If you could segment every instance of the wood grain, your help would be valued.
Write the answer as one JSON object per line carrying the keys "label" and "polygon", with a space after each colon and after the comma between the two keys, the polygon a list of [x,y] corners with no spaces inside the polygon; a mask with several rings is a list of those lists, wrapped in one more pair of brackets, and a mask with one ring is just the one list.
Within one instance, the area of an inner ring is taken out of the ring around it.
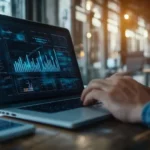
{"label": "wood grain", "polygon": [[145,127],[141,125],[138,125],[124,124],[113,119],[109,119],[102,122],[81,128],[73,131],[54,127],[45,125],[35,124],[37,128],[35,135],[32,135],[24,137],[0,144],[0,150],[122,150],[126,149],[130,150],[131,149],[146,150],[150,148],[150,136],[148,128]]}

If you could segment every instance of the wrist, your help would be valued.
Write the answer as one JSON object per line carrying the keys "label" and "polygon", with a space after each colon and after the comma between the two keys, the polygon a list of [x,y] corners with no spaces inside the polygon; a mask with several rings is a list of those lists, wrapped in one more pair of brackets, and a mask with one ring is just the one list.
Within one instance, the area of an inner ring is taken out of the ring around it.
{"label": "wrist", "polygon": [[137,107],[133,109],[131,115],[132,122],[137,123],[142,123],[142,114],[143,106],[139,105],[137,106],[135,106]]}

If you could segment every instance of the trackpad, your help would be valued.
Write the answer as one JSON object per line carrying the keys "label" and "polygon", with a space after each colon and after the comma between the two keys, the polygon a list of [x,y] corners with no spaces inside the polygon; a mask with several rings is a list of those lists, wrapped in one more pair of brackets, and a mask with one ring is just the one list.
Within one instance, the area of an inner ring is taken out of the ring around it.
{"label": "trackpad", "polygon": [[101,117],[110,115],[110,113],[105,109],[101,107],[102,108],[87,107],[83,107],[85,108],[80,108],[71,110],[58,113],[55,113],[55,117],[58,119],[63,120],[61,121],[74,122],[83,122],[89,120],[93,120],[97,118],[100,118]]}

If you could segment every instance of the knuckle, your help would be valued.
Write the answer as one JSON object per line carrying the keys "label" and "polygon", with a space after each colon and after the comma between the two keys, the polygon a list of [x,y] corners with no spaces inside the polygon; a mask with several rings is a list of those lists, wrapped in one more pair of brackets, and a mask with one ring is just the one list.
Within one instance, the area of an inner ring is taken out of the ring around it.
{"label": "knuckle", "polygon": [[90,85],[90,87],[94,87],[98,84],[96,82],[92,82]]}
{"label": "knuckle", "polygon": [[97,91],[98,90],[94,89],[93,88],[92,93],[97,93]]}
{"label": "knuckle", "polygon": [[114,97],[116,92],[116,88],[111,89],[108,93],[108,94],[110,97]]}
{"label": "knuckle", "polygon": [[124,79],[122,78],[117,78],[116,80],[116,84],[114,85],[119,85],[123,83],[124,81]]}
{"label": "knuckle", "polygon": [[132,77],[128,76],[126,76],[123,78],[127,81],[132,81],[133,80]]}
{"label": "knuckle", "polygon": [[93,80],[89,82],[89,85],[93,84],[94,82],[95,84],[95,80]]}
{"label": "knuckle", "polygon": [[135,83],[133,79],[130,77],[128,77],[124,79],[127,86],[128,83],[129,84]]}
{"label": "knuckle", "polygon": [[98,84],[98,80],[94,79],[96,80],[92,80],[89,84],[89,86],[93,87],[97,85]]}
{"label": "knuckle", "polygon": [[127,79],[132,80],[132,77],[130,76],[126,76]]}

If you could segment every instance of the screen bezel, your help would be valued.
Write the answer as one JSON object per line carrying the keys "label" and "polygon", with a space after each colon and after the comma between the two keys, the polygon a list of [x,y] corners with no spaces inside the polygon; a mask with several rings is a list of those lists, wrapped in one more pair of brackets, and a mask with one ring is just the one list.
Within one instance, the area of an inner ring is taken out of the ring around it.
{"label": "screen bezel", "polygon": [[49,25],[41,23],[29,21],[29,20],[20,19],[16,18],[3,15],[0,15],[0,21],[1,19],[0,23],[2,21],[8,21],[13,23],[14,22],[16,23],[25,25],[30,26],[30,25],[32,26],[36,26],[38,28],[43,28],[64,32],[68,38],[70,43],[71,49],[71,53],[74,60],[75,66],[74,66],[76,69],[77,76],[80,80],[81,84],[82,87],[75,91],[71,91],[67,92],[69,91],[64,92],[64,91],[59,93],[59,95],[57,95],[53,96],[49,94],[49,96],[47,93],[46,97],[43,93],[43,96],[38,96],[35,98],[29,99],[31,100],[26,99],[19,101],[15,101],[4,103],[0,103],[0,107],[5,107],[3,106],[8,107],[10,105],[16,104],[27,103],[36,101],[40,101],[40,103],[42,99],[44,100],[52,98],[51,99],[57,98],[55,99],[58,99],[60,97],[69,97],[75,95],[81,96],[80,95],[82,92],[84,88],[83,83],[80,72],[79,67],[77,61],[76,55],[75,53],[73,44],[69,30],[65,28]]}

